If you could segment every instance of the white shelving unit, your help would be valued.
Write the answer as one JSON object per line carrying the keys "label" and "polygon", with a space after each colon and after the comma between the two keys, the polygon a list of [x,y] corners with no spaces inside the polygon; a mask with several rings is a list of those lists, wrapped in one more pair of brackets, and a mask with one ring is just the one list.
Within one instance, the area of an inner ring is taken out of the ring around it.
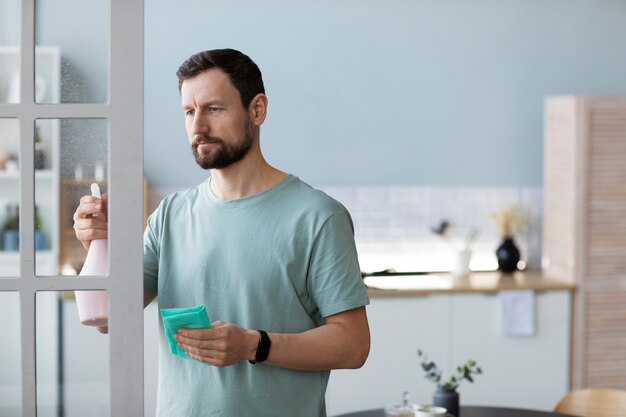
{"label": "white shelving unit", "polygon": [[[37,127],[41,141],[37,146],[45,154],[45,166],[35,172],[35,200],[42,223],[42,229],[45,235],[45,249],[36,252],[36,275],[53,275],[57,273],[57,261],[59,253],[59,203],[60,169],[59,157],[60,125],[59,120],[38,120]],[[19,152],[20,140],[19,123],[17,119],[0,119],[0,149],[16,156],[18,168],[0,170],[0,226],[5,222],[6,206],[13,204],[19,204],[20,198]],[[36,93],[39,103],[60,103],[60,77],[61,63],[59,47],[37,47],[36,52]],[[20,50],[16,47],[0,47],[0,103],[11,103],[16,101],[15,75],[20,71]],[[0,251],[0,277],[19,276],[19,252]]]}

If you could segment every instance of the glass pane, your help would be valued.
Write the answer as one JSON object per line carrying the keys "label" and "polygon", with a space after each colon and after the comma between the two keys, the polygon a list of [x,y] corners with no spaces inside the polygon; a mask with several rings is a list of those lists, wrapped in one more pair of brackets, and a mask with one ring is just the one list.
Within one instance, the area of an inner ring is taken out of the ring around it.
{"label": "glass pane", "polygon": [[[35,73],[35,101],[38,103],[61,103],[61,92],[61,53],[59,47],[44,47],[36,46]],[[77,88],[75,85],[71,88]]]}
{"label": "glass pane", "polygon": [[20,306],[19,293],[15,292],[0,292],[0,317],[4,317],[0,326],[0,332],[5,342],[0,345],[0,416],[7,417],[21,417],[21,404],[22,400],[21,381],[21,355]]}
{"label": "glass pane", "polygon": [[[103,195],[107,191],[108,131],[107,119],[41,119],[36,121],[35,130],[40,139],[36,139],[36,143],[41,143],[40,148],[35,149],[35,159],[43,161],[39,166],[43,168],[36,171],[35,198],[37,218],[36,223],[36,276],[62,275],[75,275],[81,272],[88,253],[75,235],[73,216],[82,196],[91,194],[91,184],[97,183]],[[92,270],[86,275],[106,276],[108,271]]]}
{"label": "glass pane", "polygon": [[20,188],[19,161],[19,119],[6,119],[0,118],[0,277],[17,277],[20,273],[19,242],[19,210]]}
{"label": "glass pane", "polygon": [[36,102],[41,103],[104,103],[108,101],[109,35],[109,0],[104,0],[36,0],[35,37],[38,52],[36,59]]}
{"label": "glass pane", "polygon": [[[77,307],[77,303],[73,292],[50,292],[37,292],[36,301],[37,375],[37,416],[53,417],[64,416],[95,416],[108,417],[110,412],[109,402],[110,398],[110,361],[109,338],[107,334],[102,334],[93,327],[82,325]],[[89,291],[84,293],[95,294],[104,292]]]}
{"label": "glass pane", "polygon": [[36,252],[36,273],[42,275],[56,275],[58,270],[57,266],[58,250],[58,190],[59,178],[58,149],[60,126],[60,120],[37,120],[35,124],[35,141],[34,156],[35,178],[35,235],[34,239]]}
{"label": "glass pane", "polygon": [[20,15],[20,0],[0,0],[0,103],[18,103],[20,90],[20,51],[19,47]]}

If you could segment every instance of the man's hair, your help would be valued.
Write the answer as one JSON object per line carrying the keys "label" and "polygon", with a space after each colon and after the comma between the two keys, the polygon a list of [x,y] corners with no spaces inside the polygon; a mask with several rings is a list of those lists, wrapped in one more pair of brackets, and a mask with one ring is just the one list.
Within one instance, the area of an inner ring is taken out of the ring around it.
{"label": "man's hair", "polygon": [[184,80],[191,78],[200,73],[215,67],[220,69],[226,73],[235,87],[239,92],[242,104],[247,109],[251,101],[257,94],[261,93],[265,94],[261,71],[255,63],[246,55],[234,49],[216,49],[197,53],[188,58],[179,68],[176,74],[178,78],[178,87],[180,92]]}

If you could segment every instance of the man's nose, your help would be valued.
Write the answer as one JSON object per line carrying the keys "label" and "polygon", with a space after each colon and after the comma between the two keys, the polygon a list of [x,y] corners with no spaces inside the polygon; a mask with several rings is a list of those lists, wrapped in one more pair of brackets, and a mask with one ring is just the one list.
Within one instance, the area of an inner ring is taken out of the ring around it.
{"label": "man's nose", "polygon": [[205,134],[209,133],[210,129],[210,125],[207,117],[205,117],[199,113],[194,116],[191,128],[191,133],[194,134],[205,133]]}

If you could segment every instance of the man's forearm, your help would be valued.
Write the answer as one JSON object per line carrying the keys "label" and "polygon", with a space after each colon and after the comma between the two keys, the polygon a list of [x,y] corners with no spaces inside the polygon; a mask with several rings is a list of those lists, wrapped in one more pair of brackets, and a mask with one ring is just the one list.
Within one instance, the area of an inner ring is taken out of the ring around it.
{"label": "man's forearm", "polygon": [[270,333],[271,346],[266,363],[272,365],[292,369],[306,371],[313,371],[337,369],[357,369],[363,365],[369,353],[370,343],[370,338],[365,309],[365,307],[359,308],[328,317],[325,325],[305,332],[296,334]]}
{"label": "man's forearm", "polygon": [[[326,317],[326,325],[301,333],[288,334],[282,333],[268,333],[271,341],[268,358],[265,363],[275,366],[304,371],[317,371],[321,370],[358,368],[362,366],[369,353],[370,338],[365,306]],[[189,357],[214,366],[228,366],[243,360],[255,360],[259,339],[259,332],[255,330],[245,329],[231,323],[215,321],[210,328],[190,329],[181,327],[174,337]]]}

